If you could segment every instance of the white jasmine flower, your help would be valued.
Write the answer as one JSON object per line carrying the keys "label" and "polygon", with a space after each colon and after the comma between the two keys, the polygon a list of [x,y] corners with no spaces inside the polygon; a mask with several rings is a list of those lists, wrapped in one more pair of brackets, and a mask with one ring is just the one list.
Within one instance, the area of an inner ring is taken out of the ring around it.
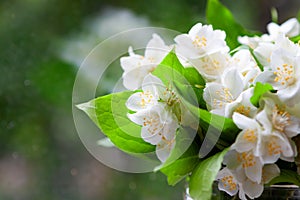
{"label": "white jasmine flower", "polygon": [[224,168],[220,170],[216,178],[218,180],[219,180],[218,186],[219,190],[224,191],[230,195],[232,196],[237,194],[239,191],[239,198],[243,200],[247,200],[247,196],[251,199],[257,198],[261,195],[263,191],[264,185],[274,178],[280,174],[280,170],[277,165],[273,164],[271,165],[265,165],[262,170],[262,178],[260,182],[261,183],[258,183],[254,182],[249,179],[245,175],[244,171],[240,170],[236,171],[237,170],[229,170],[228,168]]}
{"label": "white jasmine flower", "polygon": [[131,110],[137,112],[133,114],[128,114],[128,118],[133,122],[137,124],[142,126],[141,132],[141,136],[143,140],[156,146],[156,154],[160,161],[165,162],[169,155],[175,144],[175,139],[176,131],[179,126],[178,119],[172,111],[172,106],[179,102],[174,92],[165,86],[163,84],[161,80],[155,76],[148,74],[144,79],[142,86],[143,91],[135,93],[129,97],[125,105]]}
{"label": "white jasmine flower", "polygon": [[270,36],[266,34],[263,34],[263,35],[259,37],[259,36],[250,37],[248,36],[239,36],[238,39],[239,43],[241,43],[241,44],[249,46],[251,49],[255,49],[260,43],[264,43],[266,42],[268,43],[272,41]]}
{"label": "white jasmine flower", "polygon": [[266,93],[262,98],[262,103],[264,107],[265,112],[266,112],[269,119],[272,123],[273,129],[285,134],[287,137],[291,138],[299,134],[300,132],[300,118],[294,116],[295,111],[294,108],[291,108],[287,106],[282,102],[281,102],[276,94],[272,93]]}
{"label": "white jasmine flower", "polygon": [[150,109],[142,110],[133,114],[128,114],[129,119],[135,123],[142,126],[141,135],[143,140],[156,146],[156,153],[159,159],[163,162],[167,159],[169,155],[175,144],[175,135],[176,131],[179,126],[175,116],[170,112],[167,111],[165,107],[159,104],[159,105],[154,106]]}
{"label": "white jasmine flower", "polygon": [[274,51],[278,49],[282,49],[294,56],[299,56],[300,54],[300,50],[299,46],[291,41],[285,36],[283,34],[279,34],[276,38],[274,43],[260,43],[257,48],[254,49],[254,53],[260,63],[264,66],[265,70],[269,70],[270,68],[271,61],[271,57]]}
{"label": "white jasmine flower", "polygon": [[270,68],[271,56],[274,50],[275,50],[279,47],[278,46],[272,43],[260,43],[254,50],[254,54],[258,60],[265,69],[269,69]]}
{"label": "white jasmine flower", "polygon": [[246,73],[258,67],[257,66],[257,65],[249,50],[247,49],[240,49],[233,55],[230,61],[230,65],[232,65],[238,69],[241,74],[246,75]]}
{"label": "white jasmine flower", "polygon": [[259,152],[256,152],[257,148],[256,148],[258,143],[260,143],[261,138],[263,129],[259,123],[254,119],[249,118],[244,115],[238,113],[234,113],[232,117],[232,118],[234,122],[238,127],[238,128],[242,130],[237,137],[236,141],[235,142],[230,148],[234,149],[239,152],[246,152],[252,150],[253,150],[255,155],[259,157]]}
{"label": "white jasmine flower", "polygon": [[161,162],[165,162],[169,156],[171,152],[175,146],[175,135],[174,138],[170,139],[168,139],[164,137],[162,139],[157,145],[156,148],[156,154],[159,159]]}
{"label": "white jasmine flower", "polygon": [[237,100],[237,99],[243,91],[244,87],[242,77],[239,72],[235,69],[231,69],[226,71],[222,77],[221,83],[211,82],[213,83],[208,83],[206,84],[206,88],[204,90],[203,97],[207,104],[209,111],[210,109],[212,113],[218,114],[224,116],[225,112],[226,106],[233,102]]}
{"label": "white jasmine flower", "polygon": [[150,143],[154,145],[156,145],[164,139],[168,140],[172,140],[174,138],[176,129],[178,128],[178,123],[175,117],[172,113],[167,111],[165,107],[163,105],[159,104],[159,105],[154,106],[150,109],[140,110],[140,111],[133,114],[128,114],[129,119],[135,123],[142,126],[141,136],[145,141]]}
{"label": "white jasmine flower", "polygon": [[236,195],[239,190],[239,184],[238,182],[231,171],[227,168],[223,168],[223,169],[219,171],[217,175],[216,180],[219,180],[218,185],[219,190],[224,191],[230,195],[232,195],[230,196]]}
{"label": "white jasmine flower", "polygon": [[264,34],[261,36],[256,36],[252,37],[246,36],[242,36],[238,37],[238,41],[242,44],[246,45],[253,49],[254,49],[258,46],[263,43],[270,43],[276,40],[278,36],[283,34],[284,36],[288,37],[292,37],[296,36],[300,34],[300,25],[297,19],[293,18],[286,21],[286,22],[281,25],[275,24],[277,23],[272,22],[267,25],[267,29],[269,34]]}
{"label": "white jasmine flower", "polygon": [[300,49],[299,45],[293,42],[287,37],[283,34],[279,34],[277,38],[276,38],[274,43],[278,48],[282,48],[283,49],[289,53],[294,56],[300,56]]}
{"label": "white jasmine flower", "polygon": [[248,49],[240,49],[233,55],[230,61],[231,68],[232,67],[237,68],[239,72],[243,75],[243,80],[245,88],[246,89],[250,87],[253,83],[257,75],[261,73],[261,71],[257,64],[255,60]]}
{"label": "white jasmine flower", "polygon": [[227,168],[231,170],[235,170],[239,171],[239,174],[245,173],[245,176],[253,182],[260,183],[261,181],[262,173],[262,169],[264,164],[261,159],[261,158],[254,155],[252,150],[249,151],[239,152],[233,149],[229,151],[228,151],[226,155],[225,154],[223,163],[227,166]]}
{"label": "white jasmine flower", "polygon": [[188,34],[183,34],[179,35],[174,39],[177,44],[176,47],[176,53],[188,59],[196,59],[203,56],[221,51],[222,52],[228,52],[229,48],[226,44],[225,39],[226,35],[224,31],[218,30],[213,30],[212,25],[202,25],[200,22],[192,27]]}
{"label": "white jasmine flower", "polygon": [[129,97],[126,103],[127,108],[133,111],[137,111],[145,109],[150,108],[153,106],[158,104],[158,100],[165,95],[162,95],[166,89],[165,85],[164,85],[160,79],[150,74],[146,75],[143,81],[142,86],[142,92],[139,92],[135,93]]}
{"label": "white jasmine flower", "polygon": [[294,56],[282,49],[278,49],[272,53],[270,67],[270,71],[265,71],[258,76],[256,80],[258,82],[266,83],[270,83],[277,92],[278,97],[289,106],[293,106],[300,101],[300,82],[299,78],[300,74],[300,56]]}
{"label": "white jasmine flower", "polygon": [[230,56],[228,53],[218,52],[217,52],[195,59],[190,59],[190,62],[199,72],[206,80],[207,81],[220,81],[220,78],[226,68],[228,67]]}
{"label": "white jasmine flower", "polygon": [[231,103],[230,103],[225,106],[225,112],[224,116],[227,117],[231,118],[234,112],[235,112],[239,113],[248,117],[254,117],[257,112],[257,108],[251,103],[250,99],[253,95],[254,88],[252,87],[242,92],[236,100]]}
{"label": "white jasmine flower", "polygon": [[277,23],[272,22],[267,25],[267,29],[269,33],[272,38],[276,38],[278,35],[279,34],[283,33],[284,34],[288,37],[292,37],[296,36],[300,34],[300,25],[297,19],[296,18],[292,18],[288,20],[287,21],[280,25],[276,24]]}
{"label": "white jasmine flower", "polygon": [[123,84],[127,89],[131,90],[135,90],[139,88],[142,84],[144,77],[153,71],[156,67],[163,59],[171,49],[171,48],[167,46],[161,38],[157,35],[153,33],[153,37],[148,43],[145,52],[145,57],[134,53],[132,47],[129,47],[129,56],[123,57],[120,59],[121,65],[124,71],[123,76]]}
{"label": "white jasmine flower", "polygon": [[289,161],[293,161],[296,154],[295,144],[284,134],[283,134],[275,128],[274,127],[271,121],[270,121],[266,111],[262,110],[256,117],[257,121],[262,125],[264,129],[263,132],[263,137],[261,137],[261,140],[258,146],[257,152],[260,152],[260,155],[264,163],[267,164],[275,163],[279,158],[283,160]]}

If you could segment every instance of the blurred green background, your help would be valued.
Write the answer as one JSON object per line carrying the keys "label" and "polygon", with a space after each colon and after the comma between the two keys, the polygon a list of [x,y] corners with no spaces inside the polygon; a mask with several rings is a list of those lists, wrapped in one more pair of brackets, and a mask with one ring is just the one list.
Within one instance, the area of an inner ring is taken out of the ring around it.
{"label": "blurred green background", "polygon": [[[0,200],[89,200],[140,199],[145,200],[183,199],[184,182],[174,188],[167,185],[166,177],[159,173],[137,174],[129,174],[116,171],[105,166],[90,155],[81,142],[75,129],[72,117],[72,89],[77,70],[86,55],[93,47],[106,38],[120,31],[135,27],[152,26],[163,27],[186,33],[195,22],[205,22],[205,12],[206,0],[176,0],[170,1],[154,0],[150,1],[130,0],[126,1],[118,0],[1,0],[0,5],[0,179]],[[270,7],[276,7],[279,12],[279,23],[296,15],[300,7],[300,0],[252,0],[224,0],[223,2],[233,13],[239,22],[247,28],[255,30],[265,31],[265,26],[270,20]],[[111,89],[108,84],[99,93],[108,93]]]}

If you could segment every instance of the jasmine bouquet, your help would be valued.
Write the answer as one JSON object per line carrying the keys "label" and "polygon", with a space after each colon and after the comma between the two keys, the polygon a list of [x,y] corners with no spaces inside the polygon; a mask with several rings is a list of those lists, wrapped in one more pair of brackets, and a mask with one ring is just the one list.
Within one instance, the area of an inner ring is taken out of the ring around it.
{"label": "jasmine bouquet", "polygon": [[299,43],[300,25],[296,18],[290,19],[280,25],[271,21],[267,26],[268,34],[253,33],[246,30],[236,22],[230,12],[216,0],[209,0],[207,10],[207,20],[211,25],[195,24],[187,34],[179,34],[174,39],[175,43],[168,46],[158,34],[153,34],[142,56],[134,52],[133,47],[129,47],[129,55],[121,58],[120,63],[123,70],[123,85],[128,90],[100,97],[78,106],[88,114],[115,147],[127,153],[146,160],[158,159],[160,163],[153,170],[159,170],[167,176],[170,185],[174,185],[185,178],[189,184],[188,194],[194,199],[211,199],[213,181],[218,181],[218,188],[232,196],[237,195],[241,199],[253,199],[261,196],[265,185],[280,183],[291,183],[300,186],[300,177],[297,172],[298,155],[297,136],[300,132],[300,47]]}

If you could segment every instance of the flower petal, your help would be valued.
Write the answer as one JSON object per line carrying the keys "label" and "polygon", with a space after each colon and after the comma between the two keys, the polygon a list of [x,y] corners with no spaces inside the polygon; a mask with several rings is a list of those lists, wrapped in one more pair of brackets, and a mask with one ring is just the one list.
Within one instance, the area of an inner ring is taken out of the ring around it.
{"label": "flower petal", "polygon": [[159,159],[161,162],[165,162],[169,156],[171,152],[175,145],[175,139],[171,140],[163,140],[158,143],[156,147],[156,154]]}
{"label": "flower petal", "polygon": [[150,63],[159,64],[163,59],[169,52],[171,50],[170,47],[167,46],[159,35],[155,34],[153,34],[152,38],[148,43],[146,47],[145,54],[145,59],[149,59],[148,60]]}
{"label": "flower petal", "polygon": [[280,175],[280,171],[279,167],[275,164],[268,164],[263,167],[262,177],[262,181],[264,184],[269,182],[274,178]]}
{"label": "flower petal", "polygon": [[133,111],[138,111],[143,109],[147,109],[157,104],[158,97],[153,95],[152,93],[148,92],[139,92],[135,93],[129,97],[126,103],[127,108]]}
{"label": "flower petal", "polygon": [[261,184],[256,183],[251,181],[252,180],[248,180],[244,183],[243,184],[243,189],[246,195],[252,199],[256,198],[260,196],[261,196],[262,192],[263,192],[264,186]]}
{"label": "flower petal", "polygon": [[238,190],[238,184],[234,177],[234,176],[228,168],[224,168],[218,172],[216,179],[219,180],[218,186],[219,190],[224,191],[230,195],[232,196],[236,194],[237,194]]}
{"label": "flower petal", "polygon": [[234,122],[238,127],[238,128],[243,129],[250,129],[248,128],[254,129],[258,129],[259,125],[258,124],[255,120],[245,116],[246,115],[243,115],[239,113],[235,112],[232,117],[232,118]]}

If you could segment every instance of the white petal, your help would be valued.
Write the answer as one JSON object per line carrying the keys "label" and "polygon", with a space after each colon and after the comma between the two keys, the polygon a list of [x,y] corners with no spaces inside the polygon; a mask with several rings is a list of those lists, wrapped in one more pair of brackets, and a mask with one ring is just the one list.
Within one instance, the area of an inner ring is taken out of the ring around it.
{"label": "white petal", "polygon": [[223,78],[222,83],[223,83],[225,87],[229,88],[230,91],[232,95],[234,100],[243,92],[244,87],[242,78],[240,74],[237,69],[231,69],[227,71],[226,71]]}
{"label": "white petal", "polygon": [[228,103],[230,103],[235,100],[229,89],[230,88],[225,88],[222,84],[211,82],[213,83],[208,83],[207,82],[206,87],[204,90],[203,97],[205,101],[208,105],[208,109],[225,109],[225,105]]}
{"label": "white petal", "polygon": [[161,96],[162,91],[164,91],[166,87],[159,78],[151,74],[147,74],[144,79],[142,84],[142,88],[144,92],[148,92],[152,94],[157,97],[161,97],[162,95]]}
{"label": "white petal", "polygon": [[179,126],[177,121],[175,120],[173,120],[169,123],[165,123],[163,129],[163,135],[167,140],[171,140],[174,139],[176,133],[176,129],[177,130]]}
{"label": "white petal", "polygon": [[225,168],[218,172],[216,179],[219,180],[218,186],[219,190],[224,191],[230,195],[232,196],[236,194],[237,194],[238,190],[238,184],[234,177],[234,176],[230,171],[229,169]]}
{"label": "white petal", "polygon": [[268,33],[271,35],[276,35],[280,33],[280,26],[277,24],[273,22],[272,22],[268,24],[267,27]]}
{"label": "white petal", "polygon": [[285,127],[284,131],[287,136],[291,138],[299,134],[300,132],[300,119],[294,116],[291,116],[290,123],[290,124]]}
{"label": "white petal", "polygon": [[238,152],[234,150],[229,150],[224,157],[223,163],[227,166],[228,169],[234,170],[240,166],[240,161],[238,159]]}
{"label": "white petal", "polygon": [[199,56],[197,49],[194,47],[192,39],[186,34],[184,34],[176,36],[174,40],[176,43],[177,44],[175,50],[176,50],[176,54],[180,55],[180,57],[187,59],[194,58]]}
{"label": "white petal", "polygon": [[281,154],[285,157],[294,157],[296,156],[293,148],[291,144],[289,139],[283,134],[279,132],[274,132],[273,134],[277,136],[278,140],[277,140],[278,142],[281,147]]}
{"label": "white petal", "polygon": [[136,112],[138,113],[131,114],[127,114],[127,117],[133,122],[139,125],[143,125],[143,121],[144,121],[143,119],[145,115],[145,113],[141,112]]}
{"label": "white petal", "polygon": [[277,93],[280,99],[284,102],[289,106],[291,107],[298,103],[300,100],[300,81],[297,81],[296,83],[282,90],[279,90]]}
{"label": "white petal", "polygon": [[263,153],[262,158],[264,163],[266,164],[270,164],[274,163],[280,158],[284,159],[286,158],[290,158],[295,156],[295,153],[292,146],[291,146],[290,142],[283,133],[274,132],[271,134],[273,135],[265,136],[263,140],[264,140],[262,148]]}
{"label": "white petal", "polygon": [[255,85],[257,82],[264,83],[270,83],[272,85],[276,85],[274,84],[278,85],[274,82],[275,77],[274,73],[271,71],[264,71],[256,77],[254,81]]}
{"label": "white petal", "polygon": [[235,112],[232,117],[233,120],[236,125],[241,129],[250,129],[248,128],[254,129],[258,129],[258,127],[259,127],[257,122],[253,119],[246,117],[246,116],[239,113]]}
{"label": "white petal", "polygon": [[239,194],[239,198],[242,200],[248,200],[244,191],[242,187],[242,185],[240,185]]}
{"label": "white petal", "polygon": [[145,67],[139,67],[129,71],[125,71],[123,74],[123,83],[124,87],[128,89],[129,90],[135,90],[139,89],[142,85],[144,78],[148,73],[149,75],[149,70]]}
{"label": "white petal", "polygon": [[153,128],[151,129],[153,130],[154,127],[150,127],[144,126],[141,131],[141,136],[143,140],[154,145],[157,145],[160,141],[161,143],[162,138],[161,133],[161,128],[159,127],[157,128],[159,129],[154,132],[154,131],[149,131],[149,128]]}
{"label": "white petal", "polygon": [[262,170],[263,164],[260,160],[260,158],[256,157],[254,157],[255,163],[253,166],[246,167],[245,169],[245,173],[248,178],[252,181],[258,183],[262,182],[261,181],[262,175]]}
{"label": "white petal", "polygon": [[256,120],[260,123],[263,128],[263,131],[262,131],[264,135],[270,135],[272,133],[273,127],[273,126],[269,118],[268,117],[268,112],[267,114],[266,110],[263,110],[261,111],[257,114],[255,118],[256,118]]}
{"label": "white petal", "polygon": [[216,52],[216,53],[211,54],[195,59],[190,59],[191,64],[198,70],[200,74],[204,76],[208,81],[214,81],[220,79],[221,75],[222,75],[226,67],[228,67],[229,61],[228,63],[229,58],[229,54],[220,52]]}
{"label": "white petal", "polygon": [[241,153],[242,152],[250,151],[250,150],[254,149],[257,143],[257,135],[256,130],[252,130],[251,128],[243,130],[241,133],[240,132],[237,138],[235,143],[230,147]]}
{"label": "white petal", "polygon": [[196,37],[196,35],[202,30],[200,29],[204,29],[202,28],[205,27],[210,30],[212,31],[212,27],[208,25],[204,25],[204,26],[200,23],[198,23],[196,24],[192,27],[188,33],[188,35],[192,38]]}
{"label": "white petal", "polygon": [[147,109],[158,103],[157,102],[158,98],[152,94],[148,92],[139,92],[135,93],[129,97],[126,103],[127,108],[133,111],[138,111],[143,109]]}
{"label": "white petal", "polygon": [[161,162],[165,162],[169,156],[171,152],[175,145],[175,140],[169,140],[171,141],[165,140],[163,140],[157,144],[156,149],[156,154],[159,159]]}
{"label": "white petal", "polygon": [[141,66],[143,61],[143,56],[137,55],[136,54],[134,55],[123,57],[121,58],[120,61],[121,66],[124,71],[130,71],[136,68]]}
{"label": "white petal", "polygon": [[225,117],[233,118],[232,117],[233,113],[236,112],[237,112],[244,115],[248,117],[254,117],[257,111],[257,109],[250,101],[250,99],[253,95],[254,88],[253,87],[241,93],[241,95],[233,102],[226,105],[225,110]]}
{"label": "white petal", "polygon": [[264,67],[269,66],[270,66],[271,57],[272,53],[277,47],[277,46],[272,43],[260,43],[258,47],[254,49],[254,54],[259,61]]}
{"label": "white petal", "polygon": [[262,192],[263,192],[264,186],[261,184],[256,183],[249,180],[248,180],[244,183],[243,184],[243,189],[246,195],[252,199],[261,196]]}
{"label": "white petal", "polygon": [[293,37],[299,35],[300,31],[300,26],[299,22],[296,18],[292,18],[288,20],[281,25],[282,30],[283,30],[287,31],[285,32],[288,37]]}
{"label": "white petal", "polygon": [[148,43],[145,52],[145,59],[147,59],[152,63],[159,64],[163,59],[169,52],[171,49],[167,46],[159,35],[155,34],[154,33],[152,38]]}
{"label": "white petal", "polygon": [[275,164],[268,164],[270,165],[265,165],[263,168],[262,176],[263,178],[262,182],[264,183],[268,183],[269,182],[274,178],[280,175],[280,171],[279,167]]}

